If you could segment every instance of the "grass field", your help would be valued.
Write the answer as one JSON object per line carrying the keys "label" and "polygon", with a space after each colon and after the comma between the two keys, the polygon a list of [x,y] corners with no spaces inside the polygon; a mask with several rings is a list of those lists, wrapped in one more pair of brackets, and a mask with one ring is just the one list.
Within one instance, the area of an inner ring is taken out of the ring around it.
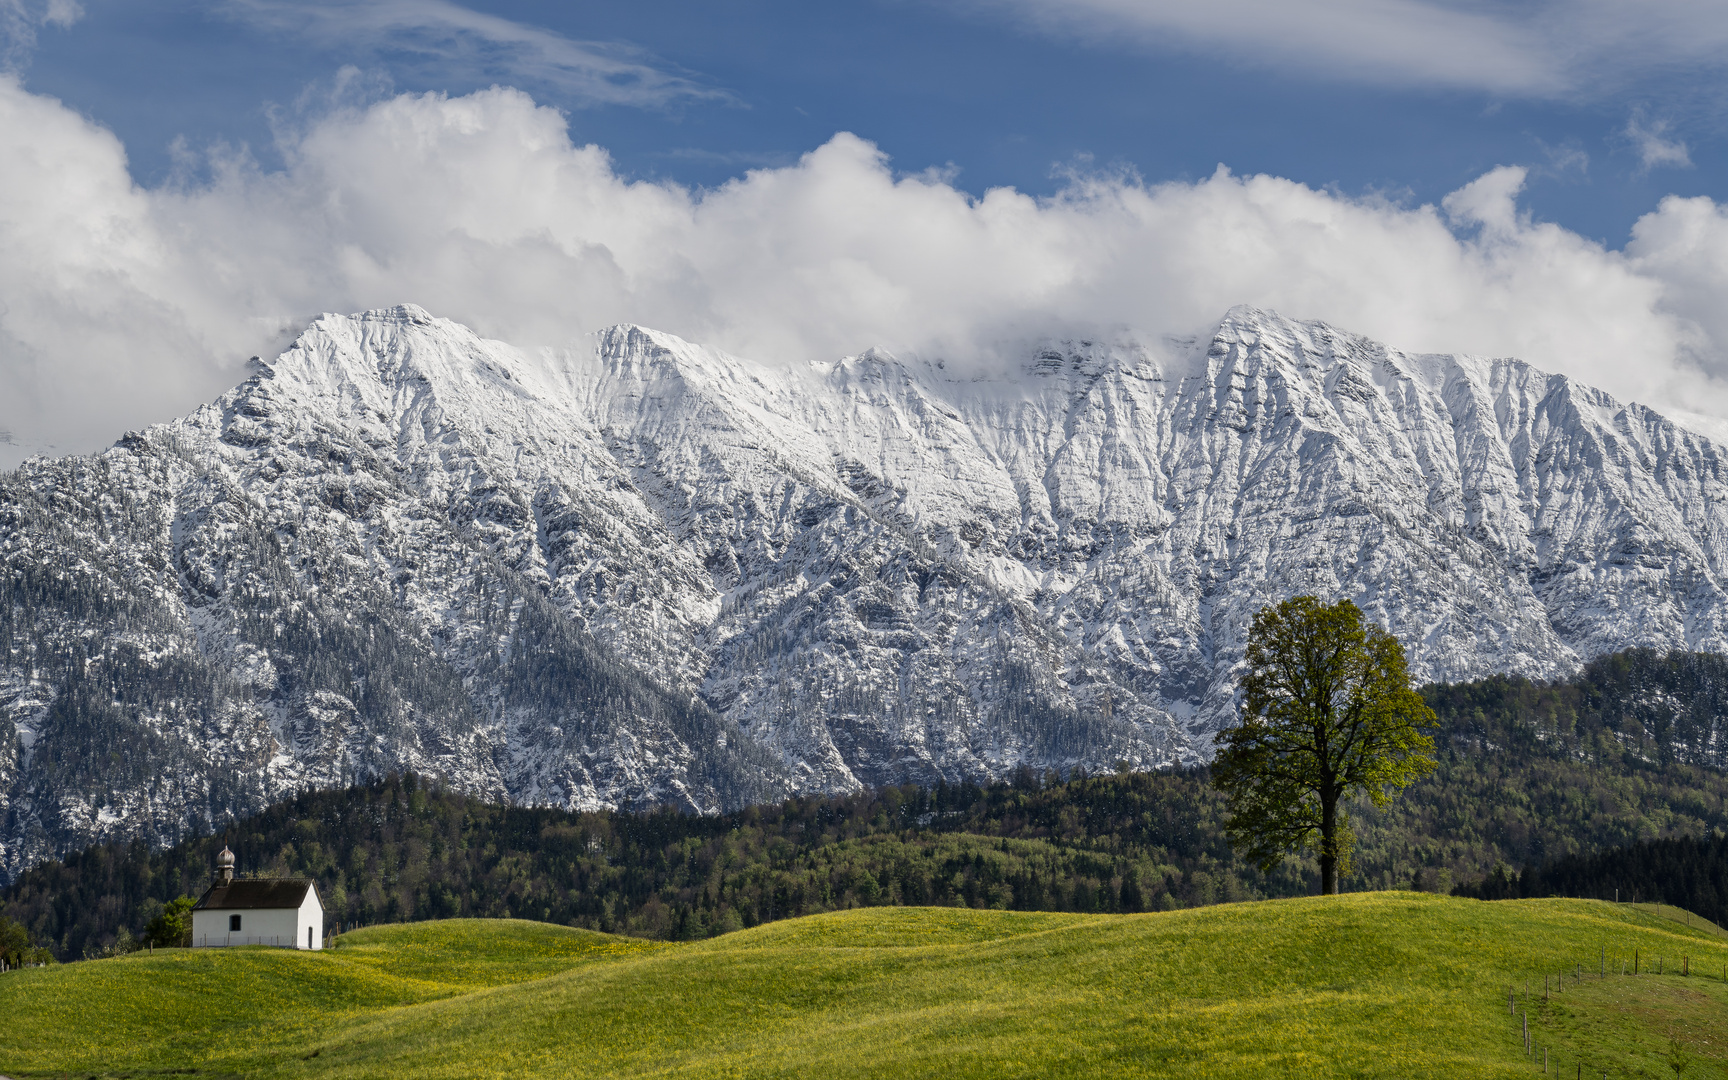
{"label": "grass field", "polygon": [[[1422,894],[1385,893],[1240,904],[1124,917],[944,909],[870,908],[776,923],[698,943],[669,946],[520,921],[459,920],[357,930],[321,954],[258,949],[173,951],[0,975],[0,1074],[31,1075],[693,1077],[1489,1077],[1539,1075],[1507,1006],[1510,987],[1558,1075],[1675,1076],[1668,1059],[1678,1052],[1688,1077],[1728,1076],[1728,944],[1708,930],[1632,907],[1566,899],[1488,903]],[[1576,979],[1578,968],[1615,970],[1637,950],[1641,968],[1661,961],[1665,974]],[[1543,997],[1543,977],[1566,971],[1565,986]],[[1687,956],[1692,976],[1671,974]]]}

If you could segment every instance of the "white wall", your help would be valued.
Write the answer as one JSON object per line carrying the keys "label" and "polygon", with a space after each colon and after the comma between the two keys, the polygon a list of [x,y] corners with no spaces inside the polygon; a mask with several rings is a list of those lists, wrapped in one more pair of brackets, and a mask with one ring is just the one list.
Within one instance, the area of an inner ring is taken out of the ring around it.
{"label": "white wall", "polygon": [[297,914],[297,948],[307,948],[310,939],[310,949],[321,950],[323,946],[324,930],[324,914],[321,901],[317,895],[316,886],[312,885],[308,889],[302,905]]}
{"label": "white wall", "polygon": [[[246,945],[260,945],[306,949],[310,939],[312,950],[322,949],[324,932],[322,907],[314,887],[307,890],[306,897],[299,909],[200,909],[193,911],[192,947],[220,947]],[[229,932],[231,915],[241,915],[242,925],[239,932]]]}
{"label": "white wall", "polygon": [[[273,945],[288,947],[296,944],[296,932],[299,922],[299,912],[294,909],[224,909],[194,910],[193,941],[194,947],[215,947],[233,945]],[[229,932],[230,918],[233,914],[241,917],[241,929],[237,932]]]}

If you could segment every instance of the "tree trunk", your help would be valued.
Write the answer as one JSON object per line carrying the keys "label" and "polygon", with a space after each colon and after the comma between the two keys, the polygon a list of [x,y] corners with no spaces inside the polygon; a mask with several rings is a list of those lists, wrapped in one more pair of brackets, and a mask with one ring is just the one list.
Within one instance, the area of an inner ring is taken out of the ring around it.
{"label": "tree trunk", "polygon": [[1322,811],[1321,839],[1319,859],[1321,874],[1321,895],[1334,895],[1338,893],[1336,840],[1338,823],[1337,818],[1337,795],[1330,791],[1322,791]]}

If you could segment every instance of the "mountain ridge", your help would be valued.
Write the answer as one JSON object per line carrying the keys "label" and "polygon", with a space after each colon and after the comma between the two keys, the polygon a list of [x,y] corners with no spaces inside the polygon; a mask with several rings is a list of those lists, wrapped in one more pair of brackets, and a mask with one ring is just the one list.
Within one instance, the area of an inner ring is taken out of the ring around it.
{"label": "mountain ridge", "polygon": [[1033,346],[1008,373],[957,370],[876,350],[835,361],[773,368],[630,324],[595,334],[590,351],[526,353],[409,305],[314,321],[292,347],[213,403],[89,458],[33,459],[0,479],[0,555],[11,569],[0,604],[0,872],[97,840],[132,834],[156,843],[295,791],[411,767],[475,794],[580,808],[670,802],[701,813],[784,794],[1005,775],[1020,764],[1059,771],[1200,761],[1233,709],[1235,672],[1253,610],[1297,591],[1348,596],[1407,642],[1419,681],[1507,672],[1552,679],[1591,657],[1633,646],[1728,649],[1728,462],[1721,447],[1647,410],[1516,361],[1410,354],[1325,326],[1238,307],[1204,340],[1146,343],[1127,333]]}

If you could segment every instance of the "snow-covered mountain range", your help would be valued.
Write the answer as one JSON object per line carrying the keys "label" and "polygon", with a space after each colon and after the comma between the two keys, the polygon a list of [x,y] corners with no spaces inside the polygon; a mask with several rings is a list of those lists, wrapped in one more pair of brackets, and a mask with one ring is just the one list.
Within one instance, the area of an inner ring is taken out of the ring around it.
{"label": "snow-covered mountain range", "polygon": [[1008,370],[982,375],[878,352],[791,369],[754,363],[638,326],[603,331],[582,354],[527,354],[411,307],[319,318],[287,352],[213,404],[87,458],[33,459],[0,481],[0,875],[101,837],[161,842],[300,789],[411,766],[487,796],[576,807],[673,803],[695,810],[868,784],[1199,760],[1231,713],[1235,673],[1253,611],[1296,592],[1349,597],[1406,641],[1418,679],[1569,673],[1582,659],[1633,645],[1728,650],[1728,463],[1720,446],[1643,408],[1516,361],[1408,354],[1325,326],[1237,308],[1207,338],[1146,343],[1130,335],[1044,344]]}

